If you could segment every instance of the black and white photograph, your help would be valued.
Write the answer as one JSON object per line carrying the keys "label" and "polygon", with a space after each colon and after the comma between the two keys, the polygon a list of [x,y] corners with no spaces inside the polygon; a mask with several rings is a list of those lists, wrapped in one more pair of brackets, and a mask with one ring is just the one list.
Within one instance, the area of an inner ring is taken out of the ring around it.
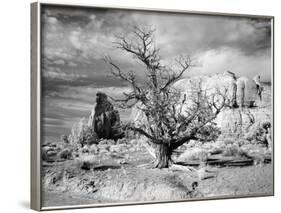
{"label": "black and white photograph", "polygon": [[127,9],[103,7],[89,7],[43,4],[40,11],[41,47],[40,61],[41,89],[40,150],[42,207],[54,207],[92,205],[93,206],[183,201],[264,196],[274,195],[273,166],[274,141],[273,132],[273,20],[269,17],[240,15],[135,9]]}

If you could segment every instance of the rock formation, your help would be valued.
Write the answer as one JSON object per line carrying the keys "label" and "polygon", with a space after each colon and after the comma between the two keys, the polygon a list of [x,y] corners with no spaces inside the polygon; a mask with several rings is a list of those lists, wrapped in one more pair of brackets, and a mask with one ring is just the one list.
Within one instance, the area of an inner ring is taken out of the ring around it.
{"label": "rock formation", "polygon": [[256,83],[254,80],[243,77],[241,77],[237,79],[237,104],[241,107],[253,107],[257,102],[259,98],[259,91]]}
{"label": "rock formation", "polygon": [[272,115],[271,114],[271,108],[246,108],[242,109],[225,109],[220,113],[219,114],[215,121],[217,125],[221,130],[223,136],[228,137],[237,138],[246,136],[250,131],[252,131],[265,123],[270,123]]}
{"label": "rock formation", "polygon": [[106,94],[99,92],[96,95],[96,103],[93,109],[88,121],[88,125],[89,127],[94,129],[99,138],[109,139],[113,139],[116,140],[119,138],[123,137],[123,133],[120,126],[120,118],[119,113],[118,111],[114,109],[113,105],[108,101],[107,96]]}
{"label": "rock formation", "polygon": [[229,71],[220,74],[216,74],[212,76],[199,76],[188,78],[182,79],[175,83],[174,87],[180,90],[184,94],[188,97],[192,96],[199,88],[206,92],[208,96],[212,96],[212,94],[220,93],[226,96],[231,107],[252,107],[258,104],[261,98],[262,88],[260,84],[260,77],[258,76],[255,77],[254,80],[243,77],[237,78],[234,73]]}
{"label": "rock formation", "polygon": [[261,84],[260,75],[256,75],[253,79],[255,81],[258,92],[258,95],[260,99],[261,102],[262,100],[262,92],[264,89],[264,88]]}

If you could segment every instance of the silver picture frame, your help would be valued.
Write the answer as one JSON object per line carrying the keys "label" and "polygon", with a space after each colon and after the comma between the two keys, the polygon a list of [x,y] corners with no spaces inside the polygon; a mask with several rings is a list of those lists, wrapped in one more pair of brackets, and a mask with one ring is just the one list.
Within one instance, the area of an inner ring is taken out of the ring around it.
{"label": "silver picture frame", "polygon": [[204,200],[211,200],[235,198],[260,197],[269,196],[274,196],[274,147],[272,153],[273,175],[273,191],[269,193],[263,193],[252,195],[242,195],[216,196],[203,198],[193,198],[180,200],[162,201],[153,201],[125,202],[94,204],[52,206],[44,207],[42,204],[42,182],[41,178],[42,166],[41,148],[42,142],[42,131],[41,127],[42,119],[42,109],[44,106],[42,102],[42,50],[42,7],[46,6],[69,7],[84,9],[89,9],[93,8],[98,9],[115,9],[131,11],[144,11],[178,14],[195,15],[202,15],[230,17],[259,18],[270,20],[271,24],[271,78],[272,86],[271,90],[272,98],[272,134],[273,148],[274,146],[274,68],[274,16],[264,15],[238,14],[213,12],[180,10],[173,10],[153,8],[139,8],[114,6],[98,5],[64,4],[57,2],[47,2],[41,1],[39,2],[35,2],[31,4],[31,199],[31,208],[38,211],[63,209],[84,208],[96,207],[115,206],[131,205],[152,204],[157,203],[180,202]]}

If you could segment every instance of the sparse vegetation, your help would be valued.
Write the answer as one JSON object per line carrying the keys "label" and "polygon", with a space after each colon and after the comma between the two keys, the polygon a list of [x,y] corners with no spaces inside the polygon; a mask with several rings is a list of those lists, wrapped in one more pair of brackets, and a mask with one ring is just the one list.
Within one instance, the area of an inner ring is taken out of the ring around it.
{"label": "sparse vegetation", "polygon": [[69,143],[69,140],[67,135],[62,135],[61,138],[62,141],[66,143]]}
{"label": "sparse vegetation", "polygon": [[271,143],[271,133],[270,129],[271,127],[271,123],[269,122],[262,122],[264,123],[259,123],[251,128],[250,128],[249,132],[245,135],[245,138],[253,143],[259,143],[263,144],[268,147]]}
{"label": "sparse vegetation", "polygon": [[62,159],[72,159],[72,150],[65,148],[67,149],[63,149],[59,154],[59,157]]}
{"label": "sparse vegetation", "polygon": [[86,145],[91,145],[99,142],[99,140],[96,133],[95,133],[94,129],[89,127],[85,119],[81,119],[78,123],[73,125],[69,138],[72,144],[76,144],[81,147],[83,147]]}

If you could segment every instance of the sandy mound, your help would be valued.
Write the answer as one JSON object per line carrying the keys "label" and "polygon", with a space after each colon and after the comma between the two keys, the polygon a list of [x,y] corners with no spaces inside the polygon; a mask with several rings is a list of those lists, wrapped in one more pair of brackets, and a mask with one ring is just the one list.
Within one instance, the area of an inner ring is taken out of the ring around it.
{"label": "sandy mound", "polygon": [[43,181],[44,186],[51,191],[60,191],[63,193],[71,193],[83,195],[89,197],[102,199],[103,201],[110,200],[111,202],[134,201],[159,201],[184,199],[196,197],[198,193],[196,189],[192,190],[192,185],[196,180],[196,178],[191,178],[190,175],[180,172],[176,172],[166,169],[161,170],[153,169],[132,168],[128,169],[115,165],[110,165],[96,166],[93,170],[87,171],[79,170],[75,169],[75,166],[68,165],[66,169],[62,168],[50,171],[47,172]]}

